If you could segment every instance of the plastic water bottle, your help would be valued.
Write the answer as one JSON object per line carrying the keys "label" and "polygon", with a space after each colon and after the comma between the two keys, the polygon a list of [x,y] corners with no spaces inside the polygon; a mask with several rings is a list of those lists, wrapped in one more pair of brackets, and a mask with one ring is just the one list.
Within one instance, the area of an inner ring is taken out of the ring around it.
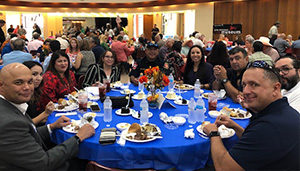
{"label": "plastic water bottle", "polygon": [[195,110],[195,117],[197,122],[203,122],[205,118],[204,114],[204,110],[205,106],[204,102],[201,96],[200,96],[197,101],[196,103]]}
{"label": "plastic water bottle", "polygon": [[[143,91],[144,87],[144,84],[142,82],[141,84],[139,80],[138,83],[138,87],[139,91]],[[141,78],[143,74],[141,72],[139,79]]]}
{"label": "plastic water bottle", "polygon": [[200,83],[199,79],[197,79],[194,85],[194,97],[198,99],[200,96]]}
{"label": "plastic water bottle", "polygon": [[148,115],[148,103],[145,97],[141,102],[140,105],[140,123],[143,124],[148,123],[149,120]]}
{"label": "plastic water bottle", "polygon": [[169,83],[168,87],[169,91],[173,91],[174,87],[174,78],[172,74],[173,73],[171,73],[168,78],[170,82]]}
{"label": "plastic water bottle", "polygon": [[194,110],[195,106],[195,102],[193,98],[191,98],[188,105],[188,115],[189,113],[188,118],[188,122],[191,124],[195,124],[196,122],[195,114]]}
{"label": "plastic water bottle", "polygon": [[103,116],[104,122],[111,122],[112,120],[112,101],[111,101],[109,96],[106,96],[106,98],[103,105],[104,107],[104,118]]}

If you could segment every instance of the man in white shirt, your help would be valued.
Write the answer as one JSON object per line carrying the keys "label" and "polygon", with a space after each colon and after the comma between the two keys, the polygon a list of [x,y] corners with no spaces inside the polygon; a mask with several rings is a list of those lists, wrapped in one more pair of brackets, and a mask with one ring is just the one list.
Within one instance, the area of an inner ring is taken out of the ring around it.
{"label": "man in white shirt", "polygon": [[268,33],[268,37],[271,38],[272,38],[273,35],[278,35],[278,29],[280,25],[280,22],[278,21],[276,21],[272,26],[269,31]]}
{"label": "man in white shirt", "polygon": [[198,45],[202,47],[203,48],[205,48],[205,46],[201,39],[201,33],[197,33],[195,36],[195,38],[193,40],[193,45]]}
{"label": "man in white shirt", "polygon": [[299,67],[300,63],[299,60],[298,60],[293,57],[282,57],[277,60],[275,64],[275,68],[278,70],[280,75],[282,79],[282,92],[283,96],[287,97],[290,105],[291,106],[299,112],[300,112],[300,72]]}
{"label": "man in white shirt", "polygon": [[56,34],[56,40],[58,40],[59,41],[61,46],[61,50],[66,50],[69,46],[69,42],[65,39],[63,39],[61,34],[57,33],[59,34]]}

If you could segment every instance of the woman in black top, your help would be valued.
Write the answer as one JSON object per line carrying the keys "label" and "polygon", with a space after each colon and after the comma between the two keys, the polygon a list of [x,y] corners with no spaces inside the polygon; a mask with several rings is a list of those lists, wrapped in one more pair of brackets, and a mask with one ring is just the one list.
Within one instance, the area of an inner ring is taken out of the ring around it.
{"label": "woman in black top", "polygon": [[37,125],[43,125],[47,119],[48,116],[52,113],[54,109],[54,105],[52,101],[49,102],[45,108],[45,111],[43,112],[37,110],[37,105],[36,105],[40,98],[41,91],[40,88],[42,84],[42,82],[43,68],[41,64],[35,61],[27,61],[23,63],[26,66],[32,71],[33,82],[34,86],[34,93],[31,98],[29,102],[27,102],[28,106],[26,113],[31,117],[34,124]]}
{"label": "woman in black top", "polygon": [[99,83],[103,83],[103,80],[107,78],[110,78],[110,82],[112,83],[120,80],[120,70],[116,65],[116,57],[115,53],[110,50],[108,50],[104,52],[102,56],[99,64],[93,64],[89,66],[84,79],[83,83],[83,87],[91,86],[96,85]]}
{"label": "woman in black top", "polygon": [[230,65],[228,51],[226,45],[221,41],[217,41],[212,48],[211,52],[210,53],[207,58],[207,62],[208,62],[214,66],[217,65],[221,65],[225,67],[226,68],[230,68]]}
{"label": "woman in black top", "polygon": [[213,66],[210,64],[205,62],[205,58],[203,49],[199,45],[195,45],[190,48],[190,49],[187,56],[187,61],[184,72],[184,83],[187,84],[194,85],[196,79],[199,79],[201,83],[201,88],[209,89],[210,87],[210,83],[214,80],[213,73]]}

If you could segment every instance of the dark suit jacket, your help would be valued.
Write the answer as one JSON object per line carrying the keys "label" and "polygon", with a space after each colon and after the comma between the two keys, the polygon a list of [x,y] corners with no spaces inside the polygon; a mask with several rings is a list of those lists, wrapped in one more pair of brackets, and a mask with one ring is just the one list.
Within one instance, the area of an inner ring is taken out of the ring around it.
{"label": "dark suit jacket", "polygon": [[0,171],[5,170],[11,170],[15,171],[24,170],[40,170],[38,171],[46,170],[44,171],[53,170],[67,170],[68,166],[67,160],[77,155],[78,149],[78,145],[75,138],[73,137],[67,140],[63,143],[54,147],[48,151],[43,142],[50,141],[50,136],[48,130],[46,126],[40,127],[36,129],[33,124],[32,121],[28,115],[24,115],[13,105],[4,99],[0,98]]}

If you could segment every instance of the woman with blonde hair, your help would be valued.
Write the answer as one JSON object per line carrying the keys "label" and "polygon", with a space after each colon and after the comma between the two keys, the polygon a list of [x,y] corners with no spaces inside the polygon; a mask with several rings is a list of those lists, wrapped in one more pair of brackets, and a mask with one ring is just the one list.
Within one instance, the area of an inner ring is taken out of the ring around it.
{"label": "woman with blonde hair", "polygon": [[110,50],[110,48],[107,43],[108,39],[108,36],[104,35],[101,35],[100,38],[100,46],[101,46],[106,50]]}

